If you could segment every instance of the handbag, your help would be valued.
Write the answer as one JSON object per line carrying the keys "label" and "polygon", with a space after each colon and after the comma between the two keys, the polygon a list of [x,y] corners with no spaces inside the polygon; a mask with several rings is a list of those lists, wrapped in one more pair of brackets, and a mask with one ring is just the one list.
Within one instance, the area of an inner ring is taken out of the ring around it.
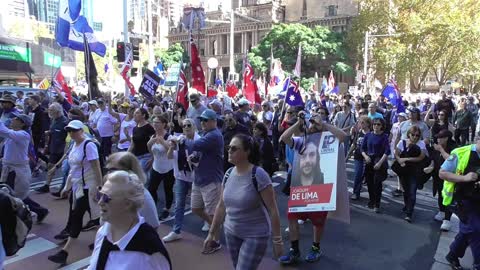
{"label": "handbag", "polygon": [[[412,173],[412,172],[415,173],[415,168],[408,162],[406,162],[406,165],[402,167],[396,159],[390,168],[399,176],[402,177]],[[403,158],[411,157],[415,157],[420,156],[421,152],[420,148],[416,145],[412,145],[411,147],[407,149],[406,142],[405,140],[402,140],[403,146],[403,150],[400,154],[400,157]]]}

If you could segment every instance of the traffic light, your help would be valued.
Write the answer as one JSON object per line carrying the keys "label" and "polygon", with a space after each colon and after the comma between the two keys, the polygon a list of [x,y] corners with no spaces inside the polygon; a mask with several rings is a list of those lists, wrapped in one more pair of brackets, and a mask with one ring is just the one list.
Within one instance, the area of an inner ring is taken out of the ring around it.
{"label": "traffic light", "polygon": [[119,42],[118,41],[116,50],[117,56],[117,60],[120,64],[120,62],[125,62],[125,43],[123,42]]}
{"label": "traffic light", "polygon": [[131,77],[136,77],[138,73],[138,68],[132,68],[131,71]]}
{"label": "traffic light", "polygon": [[132,46],[133,50],[133,60],[138,60],[136,61],[140,60],[139,55],[139,47],[138,45],[134,45]]}

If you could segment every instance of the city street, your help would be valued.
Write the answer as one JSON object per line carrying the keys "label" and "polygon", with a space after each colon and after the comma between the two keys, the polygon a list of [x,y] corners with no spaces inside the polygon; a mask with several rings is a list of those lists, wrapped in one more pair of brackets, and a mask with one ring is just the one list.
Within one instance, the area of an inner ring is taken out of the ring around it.
{"label": "city street", "polygon": [[[364,189],[361,200],[351,204],[351,224],[347,225],[333,221],[328,221],[321,248],[325,253],[319,262],[312,264],[303,262],[294,268],[281,267],[271,259],[271,247],[268,248],[268,253],[259,269],[353,269],[357,270],[378,269],[401,270],[399,269],[420,270],[431,269],[440,234],[439,225],[433,218],[436,212],[436,201],[431,195],[429,184],[418,193],[416,210],[412,225],[403,220],[401,197],[391,197],[391,191],[396,182],[395,178],[388,178],[384,189],[381,214],[377,214],[366,207],[368,194]],[[62,230],[66,220],[68,206],[67,202],[54,200],[50,195],[33,194],[33,198],[50,209],[50,214],[42,225],[34,225],[26,246],[16,256],[6,259],[5,270],[36,269],[59,269],[56,265],[47,260],[47,256],[56,252],[61,244],[52,237]],[[173,261],[174,269],[231,269],[231,264],[226,248],[213,255],[201,255],[200,250],[206,233],[200,231],[202,222],[188,210],[185,217],[184,239],[167,245]],[[60,269],[69,270],[83,269],[88,265],[90,253],[88,246],[94,240],[94,230],[81,234],[73,252],[69,256],[68,265]],[[287,197],[280,192],[283,173],[274,177],[281,215],[282,231],[287,226],[286,213]],[[303,251],[302,256],[306,255],[312,241],[311,223],[307,222],[301,228],[300,250]],[[169,232],[173,221],[167,219],[157,230],[162,237]],[[353,165],[350,161],[347,165],[348,178],[353,180]],[[288,234],[284,232],[285,248],[289,248]],[[53,183],[58,185],[59,179]],[[164,190],[159,190],[161,196]],[[164,206],[159,205],[159,210]]]}

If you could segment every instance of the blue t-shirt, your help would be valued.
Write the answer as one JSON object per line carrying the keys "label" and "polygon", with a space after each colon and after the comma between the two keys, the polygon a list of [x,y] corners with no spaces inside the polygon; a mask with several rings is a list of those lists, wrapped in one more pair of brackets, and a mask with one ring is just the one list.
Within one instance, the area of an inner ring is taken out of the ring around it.
{"label": "blue t-shirt", "polygon": [[220,131],[216,128],[205,132],[205,134],[199,139],[194,141],[193,148],[192,150],[200,153],[201,155],[198,166],[195,170],[195,177],[194,181],[195,185],[202,187],[215,182],[221,183],[224,173],[223,167],[224,163],[223,157],[224,143],[223,137]]}
{"label": "blue t-shirt", "polygon": [[384,154],[388,156],[390,155],[390,148],[389,144],[388,135],[384,133],[380,134],[376,134],[372,132],[368,132],[365,136],[363,140],[362,147],[362,151],[366,153],[367,155],[375,157],[382,157],[383,155]]}

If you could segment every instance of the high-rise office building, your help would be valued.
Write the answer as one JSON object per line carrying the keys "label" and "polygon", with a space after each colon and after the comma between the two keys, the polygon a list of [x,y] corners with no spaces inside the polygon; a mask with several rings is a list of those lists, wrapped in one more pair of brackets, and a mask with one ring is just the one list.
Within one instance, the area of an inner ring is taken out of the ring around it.
{"label": "high-rise office building", "polygon": [[28,5],[26,0],[7,0],[7,3],[8,15],[18,17],[23,17],[27,18],[29,14],[28,13]]}

